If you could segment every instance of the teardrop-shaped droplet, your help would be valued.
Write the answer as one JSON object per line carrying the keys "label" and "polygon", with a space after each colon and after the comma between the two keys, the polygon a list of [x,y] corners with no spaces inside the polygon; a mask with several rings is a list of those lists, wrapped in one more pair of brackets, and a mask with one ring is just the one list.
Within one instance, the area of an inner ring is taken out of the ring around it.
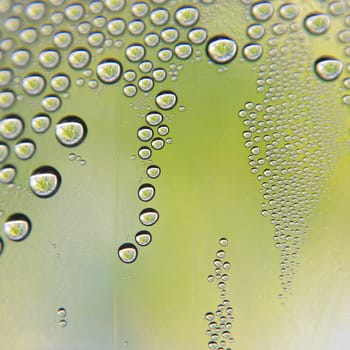
{"label": "teardrop-shaped droplet", "polygon": [[139,218],[141,223],[146,226],[150,226],[154,224],[158,221],[159,217],[159,216],[158,212],[155,209],[149,208],[145,209],[144,209],[140,214]]}
{"label": "teardrop-shaped droplet", "polygon": [[160,93],[156,96],[156,97],[155,101],[158,107],[164,110],[169,110],[173,108],[176,105],[177,101],[177,97],[175,93],[171,91],[165,91]]}
{"label": "teardrop-shaped droplet", "polygon": [[3,226],[3,228],[4,232],[9,239],[13,241],[20,241],[24,240],[28,236],[31,231],[31,222],[27,216],[23,214],[19,213],[10,216],[6,221]]}
{"label": "teardrop-shaped droplet", "polygon": [[327,81],[332,81],[336,79],[340,76],[342,72],[344,67],[344,63],[341,61],[337,59],[328,57],[320,57],[315,63],[315,69],[316,73],[322,80]]}
{"label": "teardrop-shaped droplet", "polygon": [[159,125],[163,120],[163,115],[157,112],[151,112],[147,114],[145,120],[146,118],[146,121],[149,125],[154,126]]}
{"label": "teardrop-shaped droplet", "polygon": [[87,133],[87,129],[86,125],[83,120],[77,117],[73,116],[69,116],[61,120],[56,126],[55,130],[56,136],[59,142],[63,145],[67,147],[72,147],[77,146],[83,142],[86,137]]}
{"label": "teardrop-shaped droplet", "polygon": [[49,166],[44,166],[35,170],[30,177],[29,182],[30,187],[34,194],[42,198],[47,198],[53,196],[58,190],[61,184],[61,176],[57,170]]}
{"label": "teardrop-shaped droplet", "polygon": [[123,244],[119,247],[117,252],[118,256],[122,262],[127,263],[132,263],[136,260],[138,255],[138,251],[135,245],[131,243],[126,243],[124,244]]}

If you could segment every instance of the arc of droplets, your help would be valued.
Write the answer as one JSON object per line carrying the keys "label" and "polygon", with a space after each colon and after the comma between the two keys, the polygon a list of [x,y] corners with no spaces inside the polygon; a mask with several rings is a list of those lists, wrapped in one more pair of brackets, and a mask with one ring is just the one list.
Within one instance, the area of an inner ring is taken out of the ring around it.
{"label": "arc of droplets", "polygon": [[[261,190],[264,199],[261,214],[266,217],[270,217],[275,233],[273,239],[281,254],[280,271],[281,289],[280,298],[286,298],[291,286],[299,263],[298,259],[301,249],[301,245],[309,230],[308,224],[313,210],[319,201],[325,182],[328,178],[336,155],[337,147],[336,143],[338,131],[334,117],[341,113],[342,106],[334,107],[335,101],[329,91],[329,83],[341,77],[345,63],[325,52],[325,56],[313,57],[307,46],[307,41],[329,32],[331,21],[337,20],[334,6],[329,5],[328,12],[306,14],[304,18],[298,18],[301,11],[297,4],[281,4],[278,9],[279,20],[267,31],[262,23],[253,23],[248,26],[247,35],[253,39],[261,39],[266,31],[269,35],[267,57],[263,63],[252,68],[258,72],[257,91],[265,95],[261,103],[247,102],[239,114],[246,129],[243,133],[245,145],[250,150],[249,161],[251,171],[261,183]],[[277,10],[273,8],[272,3],[264,2],[251,4],[251,1],[241,0],[246,6],[250,18],[259,22],[264,22],[272,19]],[[337,7],[338,11],[345,13],[346,3],[342,3],[341,9]],[[344,41],[347,34],[342,31],[338,34]],[[338,99],[335,84],[332,91]],[[259,11],[265,8],[262,15]],[[279,23],[282,18],[284,24]],[[313,35],[308,37],[305,33]]]}
{"label": "arc of droplets", "polygon": [[213,262],[214,272],[208,276],[207,281],[211,283],[217,282],[217,287],[220,293],[220,301],[215,312],[208,311],[203,318],[208,322],[206,333],[209,337],[208,346],[209,349],[224,349],[229,343],[233,343],[234,339],[232,336],[232,325],[234,318],[232,305],[230,301],[227,297],[227,289],[226,283],[229,279],[229,272],[231,264],[227,259],[225,250],[229,243],[227,238],[220,238],[219,243],[220,247],[217,251]]}

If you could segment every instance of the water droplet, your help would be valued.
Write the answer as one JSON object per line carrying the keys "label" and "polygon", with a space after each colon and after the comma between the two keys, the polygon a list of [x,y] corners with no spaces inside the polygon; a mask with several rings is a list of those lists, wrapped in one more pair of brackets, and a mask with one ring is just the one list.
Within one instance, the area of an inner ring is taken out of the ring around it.
{"label": "water droplet", "polygon": [[7,144],[1,142],[0,145],[0,163],[4,162],[8,157],[9,153],[9,148]]}
{"label": "water droplet", "polygon": [[17,173],[15,166],[7,165],[0,169],[0,183],[4,184],[8,184],[12,183]]}
{"label": "water droplet", "polygon": [[58,52],[54,50],[43,50],[39,55],[39,62],[44,68],[51,69],[55,68],[60,62],[60,56]]}
{"label": "water droplet", "polygon": [[105,40],[105,37],[103,33],[99,32],[94,32],[89,34],[87,40],[90,46],[91,45],[93,47],[98,47],[102,45]]}
{"label": "water droplet", "polygon": [[350,30],[343,30],[339,32],[338,36],[339,40],[343,43],[349,43],[350,41]]}
{"label": "water droplet", "polygon": [[152,140],[151,145],[153,149],[158,150],[162,149],[163,148],[165,143],[163,139],[161,138],[156,138]]}
{"label": "water droplet", "polygon": [[201,44],[205,42],[207,38],[207,33],[206,29],[202,28],[193,28],[195,29],[191,29],[188,33],[188,37],[189,41],[196,45],[197,45]]}
{"label": "water droplet", "polygon": [[332,81],[338,78],[341,74],[343,70],[344,65],[343,62],[337,59],[328,57],[322,57],[315,61],[315,69],[316,73],[322,80],[327,81]]}
{"label": "water droplet", "polygon": [[152,69],[153,67],[153,63],[150,61],[144,61],[139,63],[139,70],[144,73],[149,73]]}
{"label": "water droplet", "polygon": [[143,17],[148,14],[149,9],[149,5],[145,2],[136,2],[131,6],[131,10],[132,14],[136,17],[142,18]]}
{"label": "water droplet", "polygon": [[158,51],[158,56],[159,60],[163,62],[167,62],[171,60],[173,56],[173,53],[171,49],[169,48],[163,48]]}
{"label": "water droplet", "polygon": [[15,103],[16,99],[14,92],[7,90],[0,92],[0,107],[1,109],[5,109],[9,108]]}
{"label": "water droplet", "polygon": [[131,243],[123,243],[118,249],[118,256],[122,262],[127,263],[132,263],[137,259],[138,251],[135,245]]}
{"label": "water droplet", "polygon": [[68,155],[68,159],[71,161],[72,161],[76,160],[77,156],[75,153],[71,153]]}
{"label": "water droplet", "polygon": [[67,313],[65,308],[59,308],[56,313],[59,318],[63,318],[66,317]]}
{"label": "water droplet", "polygon": [[254,4],[251,9],[251,13],[254,18],[259,21],[265,21],[269,20],[272,16],[274,12],[274,8],[272,4],[268,1],[265,1]]}
{"label": "water droplet", "polygon": [[49,116],[45,115],[38,115],[34,117],[33,117],[31,121],[31,126],[34,132],[35,131],[37,133],[43,133],[47,131],[50,126],[51,122],[51,120]]}
{"label": "water droplet", "polygon": [[166,79],[167,75],[167,73],[165,69],[161,68],[158,68],[153,71],[152,75],[155,81],[160,82],[164,81]]}
{"label": "water droplet", "polygon": [[42,19],[45,14],[46,10],[46,8],[45,3],[38,1],[34,2],[33,2],[27,5],[25,9],[25,13],[28,18],[29,19],[33,21],[38,21]]}
{"label": "water droplet", "polygon": [[111,11],[116,12],[121,11],[125,5],[125,0],[104,0],[104,3],[107,8]]}
{"label": "water droplet", "polygon": [[126,28],[126,24],[124,20],[120,18],[116,18],[111,20],[110,20],[107,25],[107,29],[110,34],[114,36],[118,36],[124,33],[124,32]]}
{"label": "water droplet", "polygon": [[146,226],[150,226],[155,224],[158,220],[159,219],[159,215],[157,211],[156,210],[151,208],[146,208],[148,209],[144,209],[140,214],[139,218],[141,223]]}
{"label": "water droplet", "polygon": [[207,47],[207,53],[210,59],[219,64],[225,64],[233,60],[236,56],[238,47],[236,42],[232,38],[218,36],[213,38],[208,42]]}
{"label": "water droplet", "polygon": [[78,117],[73,116],[69,116],[62,119],[56,126],[55,130],[56,136],[59,142],[63,145],[67,147],[73,147],[77,146],[82,143],[85,139],[87,134],[87,127],[83,120]]}
{"label": "water droplet", "polygon": [[151,178],[154,179],[158,177],[159,177],[161,171],[159,167],[157,166],[151,165],[153,166],[149,166],[146,171],[147,175]]}
{"label": "water droplet", "polygon": [[153,24],[157,26],[161,26],[166,24],[168,22],[169,18],[169,13],[166,9],[160,8],[153,10],[150,14],[150,19]]}
{"label": "water droplet", "polygon": [[15,116],[10,116],[3,118],[0,122],[0,133],[5,139],[12,140],[18,137],[22,132],[24,128],[24,124],[22,120],[19,117]]}
{"label": "water droplet", "polygon": [[143,21],[139,19],[135,20],[134,20],[128,23],[128,29],[130,33],[131,34],[136,36],[141,34],[143,33],[145,29],[145,25]]}
{"label": "water droplet", "polygon": [[175,93],[170,91],[165,91],[160,93],[156,96],[155,101],[158,107],[164,110],[169,110],[173,108],[176,105],[177,101],[177,97]]}
{"label": "water droplet", "polygon": [[150,47],[154,47],[158,45],[160,41],[159,35],[156,33],[150,33],[146,35],[144,39],[145,44]]}
{"label": "water droplet", "polygon": [[64,8],[64,13],[67,19],[71,21],[76,21],[80,20],[83,16],[85,11],[84,12],[84,8],[82,5],[75,3],[77,4],[73,4],[66,6],[65,10]]}
{"label": "water droplet", "polygon": [[46,82],[45,78],[40,75],[30,75],[25,77],[22,81],[22,86],[25,92],[29,95],[33,96],[38,95],[43,92],[46,86]]}
{"label": "water droplet", "polygon": [[77,28],[80,34],[84,35],[89,33],[92,27],[92,25],[88,22],[83,22],[79,24]]}
{"label": "water droplet", "polygon": [[132,44],[134,45],[130,45],[126,50],[126,55],[128,59],[132,62],[136,62],[141,61],[144,57],[146,52],[144,47],[142,45],[136,44]]}
{"label": "water droplet", "polygon": [[18,31],[21,25],[21,19],[17,17],[10,17],[6,19],[3,24],[7,31],[11,32],[15,32]]}
{"label": "water droplet", "polygon": [[98,64],[96,70],[98,78],[104,83],[110,84],[114,83],[118,81],[122,73],[122,67],[120,63],[118,61],[109,59],[103,61]]}
{"label": "water droplet", "polygon": [[67,321],[65,320],[60,320],[58,323],[59,326],[62,327],[62,328],[67,326]]}
{"label": "water droplet", "polygon": [[163,41],[167,43],[173,43],[178,39],[179,35],[179,33],[177,29],[175,28],[166,28],[162,30],[160,35]]}
{"label": "water droplet", "polygon": [[35,195],[41,198],[47,198],[53,196],[58,190],[61,184],[61,177],[58,171],[52,167],[48,166],[43,166],[36,169],[31,175],[29,180],[29,184],[31,189]]}
{"label": "water droplet", "polygon": [[148,77],[143,77],[138,81],[138,85],[141,90],[145,92],[151,91],[153,89],[154,83],[153,79]]}
{"label": "water droplet", "polygon": [[11,81],[13,77],[13,73],[12,70],[8,69],[1,69],[0,72],[0,87],[4,87],[8,85]]}
{"label": "water droplet", "polygon": [[102,16],[95,16],[97,17],[93,18],[92,23],[95,27],[99,28],[103,28],[105,25],[107,21],[106,17]]}
{"label": "water droplet", "polygon": [[138,150],[138,154],[140,158],[145,160],[150,158],[152,154],[152,152],[150,148],[146,147],[142,147]]}
{"label": "water droplet", "polygon": [[27,29],[23,29],[19,34],[20,39],[25,43],[27,44],[31,44],[35,42],[37,40],[38,36],[37,30],[34,28],[25,28]]}
{"label": "water droplet", "polygon": [[53,37],[53,41],[54,45],[58,47],[60,49],[64,49],[68,48],[71,44],[73,40],[73,37],[71,33],[69,32],[63,31],[56,33]]}
{"label": "water droplet", "polygon": [[213,321],[215,317],[215,316],[212,312],[208,312],[207,314],[206,312],[205,319],[208,321]]}
{"label": "water droplet", "polygon": [[19,213],[17,213],[10,216],[3,225],[3,230],[6,235],[10,240],[15,241],[21,241],[25,239],[30,234],[31,230],[31,223],[29,219],[26,215]]}
{"label": "water droplet", "polygon": [[15,153],[18,158],[22,160],[26,160],[32,157],[34,154],[36,150],[36,148],[35,143],[31,140],[22,140],[15,145],[14,150]]}
{"label": "water droplet", "polygon": [[138,191],[138,195],[139,199],[146,202],[152,200],[154,197],[155,193],[155,189],[153,185],[149,184],[145,184],[141,185]]}
{"label": "water droplet", "polygon": [[279,12],[281,17],[284,19],[288,20],[292,20],[294,19],[298,16],[299,12],[299,8],[297,4],[289,3],[288,3],[280,6]]}
{"label": "water droplet", "polygon": [[346,10],[346,6],[344,2],[342,1],[334,1],[329,4],[329,12],[334,16],[338,16],[342,15],[345,11]]}
{"label": "water droplet", "polygon": [[193,50],[191,45],[187,43],[180,43],[175,46],[175,55],[180,59],[188,59],[192,54]]}
{"label": "water droplet", "polygon": [[61,101],[60,97],[53,95],[48,95],[50,96],[46,96],[42,99],[41,106],[48,112],[54,112],[58,110],[61,106]]}
{"label": "water droplet", "polygon": [[317,35],[324,34],[330,27],[331,21],[329,16],[325,14],[319,13],[315,13],[306,17],[304,23],[306,29],[312,34]]}
{"label": "water droplet", "polygon": [[225,238],[221,238],[219,241],[220,245],[224,247],[227,247],[228,245],[228,240]]}
{"label": "water droplet", "polygon": [[59,12],[52,12],[50,15],[50,19],[53,24],[58,25],[62,24],[64,21],[64,17],[63,13]]}
{"label": "water droplet", "polygon": [[84,49],[79,49],[71,52],[68,57],[68,61],[71,67],[75,69],[82,69],[86,67],[90,62],[91,57],[90,52]]}
{"label": "water droplet", "polygon": [[190,27],[194,25],[198,22],[200,15],[199,11],[197,8],[189,6],[185,6],[187,7],[182,7],[177,10],[175,14],[175,18],[179,25],[180,25],[184,27]]}
{"label": "water droplet", "polygon": [[132,97],[136,95],[137,91],[137,89],[135,85],[131,84],[127,85],[125,85],[123,89],[123,91],[124,95],[128,97]]}
{"label": "water droplet", "polygon": [[70,80],[68,76],[63,74],[59,74],[54,76],[53,76],[50,81],[52,89],[57,92],[63,92],[67,90],[70,86]]}
{"label": "water droplet", "polygon": [[168,134],[169,132],[169,127],[166,125],[162,125],[158,127],[157,131],[160,136],[164,136]]}
{"label": "water droplet", "polygon": [[136,72],[132,70],[129,70],[124,73],[124,79],[129,82],[131,82],[135,80],[137,76]]}
{"label": "water droplet", "polygon": [[147,127],[142,127],[138,129],[137,134],[138,138],[142,141],[149,141],[153,136],[153,130],[151,128]]}
{"label": "water droplet", "polygon": [[152,238],[151,234],[147,231],[141,231],[137,233],[135,237],[135,241],[136,241],[138,245],[142,246],[146,246],[150,244],[152,240]]}
{"label": "water droplet", "polygon": [[243,57],[250,61],[255,61],[259,59],[262,56],[263,52],[263,47],[259,44],[247,44],[243,49]]}

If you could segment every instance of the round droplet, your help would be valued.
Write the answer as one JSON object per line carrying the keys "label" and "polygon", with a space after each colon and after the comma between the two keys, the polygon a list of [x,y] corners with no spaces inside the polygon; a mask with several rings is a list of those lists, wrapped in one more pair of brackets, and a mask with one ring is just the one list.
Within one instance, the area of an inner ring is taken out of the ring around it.
{"label": "round droplet", "polygon": [[13,182],[15,177],[16,177],[17,171],[15,167],[10,165],[7,165],[0,169],[0,183],[5,184],[9,184]]}
{"label": "round droplet", "polygon": [[155,224],[158,220],[159,219],[159,215],[157,211],[156,210],[151,208],[146,208],[148,209],[144,209],[140,214],[139,218],[141,223],[146,226],[150,226]]}
{"label": "round droplet", "polygon": [[221,238],[219,241],[220,245],[224,247],[227,247],[228,245],[228,240],[225,238]]}
{"label": "round droplet", "polygon": [[59,318],[63,318],[66,317],[67,313],[65,308],[59,308],[56,313]]}
{"label": "round droplet", "polygon": [[64,49],[68,48],[71,44],[73,40],[73,37],[71,33],[69,32],[62,31],[57,33],[53,36],[53,41],[54,45],[58,47],[60,49]]}
{"label": "round droplet", "polygon": [[254,4],[251,9],[251,13],[254,18],[259,21],[265,21],[269,20],[272,16],[274,12],[274,8],[272,4],[268,1],[265,1]]}
{"label": "round droplet", "polygon": [[22,81],[22,86],[24,90],[28,95],[35,96],[41,94],[44,90],[46,86],[46,83],[45,78],[40,75],[30,75],[25,77]]}
{"label": "round droplet", "polygon": [[200,15],[199,11],[197,8],[189,6],[185,6],[187,7],[182,7],[177,10],[175,14],[175,18],[178,24],[184,27],[190,27],[194,25],[198,22]]}
{"label": "round droplet", "polygon": [[338,78],[341,74],[343,70],[344,66],[343,62],[337,59],[328,57],[322,57],[315,61],[315,70],[318,77],[325,81],[332,81]]}
{"label": "round droplet", "polygon": [[152,154],[152,152],[150,148],[146,147],[142,147],[138,150],[138,154],[141,159],[145,160],[150,158]]}
{"label": "round droplet", "polygon": [[329,12],[334,16],[338,16],[343,15],[346,9],[346,5],[344,1],[334,1],[329,4]]}
{"label": "round droplet", "polygon": [[191,57],[193,50],[191,45],[187,43],[180,43],[175,46],[175,55],[180,59],[187,59],[190,57]]}
{"label": "round droplet", "polygon": [[171,109],[175,106],[177,102],[177,98],[176,94],[170,91],[165,91],[160,93],[156,96],[155,101],[157,105],[160,109],[166,110],[170,110]]}
{"label": "round droplet", "polygon": [[27,50],[21,49],[16,51],[11,55],[11,58],[12,62],[15,66],[19,67],[23,67],[30,63],[31,57],[31,55],[29,51]]}
{"label": "round droplet", "polygon": [[138,191],[138,195],[139,199],[146,202],[147,201],[149,201],[153,199],[155,194],[155,189],[153,185],[149,184],[144,184],[142,185],[141,185]]}
{"label": "round droplet", "polygon": [[84,49],[79,49],[71,52],[68,57],[68,61],[71,67],[75,69],[82,69],[86,67],[90,62],[91,57],[90,52]]}
{"label": "round droplet", "polygon": [[167,62],[171,60],[173,56],[173,53],[171,49],[169,48],[163,48],[158,51],[158,56],[159,60],[163,62]]}
{"label": "round droplet", "polygon": [[305,27],[311,34],[318,35],[325,34],[323,33],[327,32],[330,27],[331,22],[330,17],[326,14],[319,13],[315,13],[306,17],[304,23]]}
{"label": "round droplet", "polygon": [[151,91],[154,85],[154,82],[152,78],[147,77],[143,77],[138,81],[138,85],[140,89],[141,90],[145,92]]}
{"label": "round droplet", "polygon": [[127,263],[132,263],[137,259],[138,251],[135,245],[131,243],[124,243],[126,244],[122,244],[118,249],[118,253],[117,251],[118,256],[122,262]]}
{"label": "round droplet", "polygon": [[173,43],[178,39],[179,35],[179,33],[177,29],[175,28],[166,28],[162,30],[160,35],[163,41],[167,43]]}
{"label": "round droplet", "polygon": [[350,41],[350,30],[343,30],[339,32],[338,35],[339,40],[343,43],[349,43]]}
{"label": "round droplet", "polygon": [[150,14],[150,19],[153,24],[157,26],[161,26],[167,23],[169,19],[169,12],[165,9],[161,8],[160,8],[153,10]]}
{"label": "round droplet", "polygon": [[8,85],[11,81],[13,77],[13,73],[12,70],[8,69],[1,69],[0,72],[0,87],[4,87]]}
{"label": "round droplet", "polygon": [[137,134],[138,138],[142,141],[149,141],[153,136],[153,130],[151,128],[147,127],[140,127],[142,128],[138,129]]}
{"label": "round droplet", "polygon": [[63,74],[58,74],[51,78],[51,79],[50,83],[53,90],[57,92],[63,92],[67,90],[70,86],[70,80],[68,76]]}
{"label": "round droplet", "polygon": [[232,39],[227,37],[223,37],[215,37],[210,40],[207,46],[207,53],[210,59],[219,64],[225,64],[233,60],[237,53],[237,43]]}
{"label": "round droplet", "polygon": [[129,70],[124,73],[124,77],[125,81],[130,82],[134,81],[135,80],[137,76],[136,72],[132,70]]}
{"label": "round droplet", "polygon": [[148,13],[149,9],[149,5],[145,2],[135,2],[131,7],[131,11],[134,16],[141,18],[145,16]]}
{"label": "round droplet", "polygon": [[99,28],[103,28],[105,25],[107,21],[106,17],[102,16],[95,16],[97,17],[93,18],[92,23],[95,27]]}
{"label": "round droplet", "polygon": [[138,245],[142,246],[146,246],[150,244],[152,240],[152,238],[151,234],[147,231],[139,231],[135,236],[135,241],[136,241]]}
{"label": "round droplet", "polygon": [[10,240],[15,241],[21,241],[28,237],[31,231],[31,222],[27,216],[23,214],[19,213],[17,213],[10,216],[3,225],[3,230],[6,235]]}
{"label": "round droplet", "polygon": [[41,105],[45,111],[46,110],[48,112],[54,112],[58,110],[61,106],[61,101],[60,97],[54,95],[50,95],[45,97],[42,99]]}
{"label": "round droplet", "polygon": [[144,39],[145,44],[150,47],[154,47],[158,45],[160,41],[160,38],[158,34],[156,33],[150,33],[146,35]]}
{"label": "round droplet", "polygon": [[77,4],[72,4],[67,6],[64,10],[64,13],[67,19],[71,21],[77,21],[81,19],[84,15],[84,11],[85,13],[84,7],[80,4],[75,3]]}
{"label": "round droplet", "polygon": [[111,11],[116,12],[121,11],[125,5],[125,0],[104,0],[104,3],[107,8]]}
{"label": "round droplet", "polygon": [[161,138],[156,138],[152,140],[151,145],[153,149],[158,150],[162,149],[163,148],[165,143],[163,139]]}
{"label": "round droplet", "polygon": [[289,3],[288,3],[280,6],[279,13],[282,18],[288,20],[292,20],[296,18],[298,16],[299,12],[299,8],[297,4]]}
{"label": "round droplet", "polygon": [[139,70],[144,73],[149,73],[152,69],[153,67],[153,63],[150,61],[144,61],[139,63]]}
{"label": "round droplet", "polygon": [[128,97],[132,97],[136,95],[137,91],[137,90],[136,86],[132,84],[129,84],[124,86],[123,91],[124,95]]}
{"label": "round droplet", "polygon": [[63,23],[65,18],[64,17],[63,13],[59,12],[54,12],[50,14],[50,19],[53,24],[58,25],[62,24]]}
{"label": "round droplet", "polygon": [[36,150],[36,148],[35,143],[31,140],[22,140],[15,145],[14,150],[15,153],[18,158],[22,160],[26,160],[31,158],[34,154]]}
{"label": "round droplet", "polygon": [[5,109],[9,108],[14,104],[16,100],[16,96],[15,93],[9,90],[5,90],[0,92],[0,107],[1,109]]}
{"label": "round droplet", "polygon": [[169,127],[166,125],[162,125],[158,127],[157,131],[160,136],[164,136],[168,134],[169,132]]}
{"label": "round droplet", "polygon": [[93,47],[98,47],[102,45],[105,40],[105,37],[103,33],[99,32],[94,32],[89,34],[87,40],[89,44]]}
{"label": "round droplet", "polygon": [[145,29],[145,25],[143,21],[139,19],[135,20],[134,20],[128,23],[128,29],[130,33],[131,34],[137,36],[135,35],[139,35],[143,33]]}
{"label": "round droplet", "polygon": [[87,126],[81,118],[74,116],[69,116],[64,118],[56,125],[55,130],[57,140],[63,145],[67,147],[74,147],[79,145],[85,140],[87,133]]}
{"label": "round droplet", "polygon": [[207,314],[206,312],[205,318],[208,322],[209,320],[209,322],[214,320],[215,316],[212,312],[208,312]]}
{"label": "round droplet", "polygon": [[134,44],[135,45],[130,45],[126,50],[126,55],[128,59],[132,62],[136,62],[140,61],[144,58],[146,51],[145,53],[145,49],[142,45]]}
{"label": "round droplet", "polygon": [[110,84],[114,83],[118,81],[122,73],[122,67],[120,63],[118,61],[109,59],[101,62],[97,65],[96,72],[98,77],[103,83]]}
{"label": "round droplet", "polygon": [[36,2],[32,2],[26,6],[25,11],[25,13],[28,18],[29,19],[33,21],[38,21],[42,19],[45,14],[46,10],[46,8],[45,3],[37,1],[38,2],[34,1]]}
{"label": "round droplet", "polygon": [[60,320],[58,323],[59,326],[62,327],[62,328],[67,326],[67,321],[65,320]]}
{"label": "round droplet", "polygon": [[39,133],[43,133],[47,131],[50,126],[51,122],[51,120],[49,116],[45,115],[38,115],[34,117],[33,117],[31,121],[31,126],[34,132]]}
{"label": "round droplet", "polygon": [[77,28],[80,34],[84,35],[89,33],[92,27],[92,25],[88,22],[84,22],[80,23],[77,27]]}
{"label": "round droplet", "polygon": [[262,55],[263,53],[263,49],[262,45],[258,44],[247,44],[243,49],[243,54],[244,58],[250,61],[255,61],[259,59]]}
{"label": "round droplet", "polygon": [[8,157],[10,150],[9,152],[9,148],[8,145],[4,143],[0,143],[0,163],[4,162]]}
{"label": "round droplet", "polygon": [[196,45],[197,45],[201,44],[205,42],[207,38],[207,33],[206,29],[202,28],[193,28],[195,29],[191,29],[188,33],[188,37],[189,41]]}
{"label": "round droplet", "polygon": [[36,41],[38,37],[38,33],[36,29],[34,28],[25,28],[27,29],[23,29],[20,33],[19,36],[22,41],[27,44],[31,44],[35,42]]}
{"label": "round droplet", "polygon": [[159,167],[157,166],[151,165],[153,166],[149,166],[146,171],[147,175],[151,178],[154,179],[158,177],[159,177],[161,171]]}
{"label": "round droplet", "polygon": [[6,19],[3,24],[7,31],[11,32],[15,32],[18,31],[21,25],[21,19],[17,17],[10,17]]}
{"label": "round droplet", "polygon": [[126,28],[126,24],[124,20],[120,18],[116,18],[111,20],[110,20],[107,25],[107,29],[110,34],[114,36],[118,36],[124,33],[124,32]]}
{"label": "round droplet", "polygon": [[57,67],[60,62],[60,56],[58,52],[54,50],[43,50],[39,55],[39,62],[44,68],[51,69]]}
{"label": "round droplet", "polygon": [[22,120],[19,117],[15,116],[10,116],[3,118],[0,122],[0,132],[1,136],[5,138],[5,139],[12,140],[17,138],[22,132],[24,128],[24,124]]}
{"label": "round droplet", "polygon": [[160,82],[164,81],[166,79],[167,75],[167,73],[165,69],[161,68],[156,68],[152,73],[152,77],[153,77],[155,81]]}
{"label": "round droplet", "polygon": [[61,176],[57,170],[49,166],[43,166],[38,168],[34,171],[30,177],[29,181],[29,185],[33,193],[37,196],[41,198],[47,198],[53,196],[58,190],[61,184]]}

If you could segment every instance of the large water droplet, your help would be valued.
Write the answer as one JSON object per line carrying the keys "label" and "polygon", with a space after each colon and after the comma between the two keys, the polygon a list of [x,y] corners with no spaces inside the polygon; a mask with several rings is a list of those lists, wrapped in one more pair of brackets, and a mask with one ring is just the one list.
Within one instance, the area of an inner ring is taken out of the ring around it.
{"label": "large water droplet", "polygon": [[4,232],[9,239],[13,241],[20,241],[24,240],[28,236],[31,231],[31,223],[29,219],[26,215],[20,213],[16,213],[16,214],[11,215],[6,221],[3,226],[3,228]]}
{"label": "large water droplet", "polygon": [[59,52],[55,50],[43,50],[39,55],[39,62],[44,68],[51,69],[57,67],[61,60]]}
{"label": "large water droplet", "polygon": [[180,59],[188,59],[192,54],[193,50],[191,45],[187,43],[180,43],[175,46],[175,55]]}
{"label": "large water droplet", "polygon": [[173,108],[176,105],[177,101],[177,97],[175,93],[170,91],[165,91],[160,93],[156,96],[155,101],[158,107],[164,110],[169,110]]}
{"label": "large water droplet", "polygon": [[46,96],[42,99],[41,106],[48,112],[54,112],[58,110],[61,106],[61,98],[55,95],[48,95],[50,96]]}
{"label": "large water droplet", "polygon": [[40,75],[35,74],[37,75],[30,75],[25,77],[22,82],[22,86],[25,92],[29,95],[34,96],[38,95],[44,91],[46,85],[46,81],[45,78]]}
{"label": "large water droplet", "polygon": [[124,32],[126,28],[126,24],[124,20],[120,18],[116,18],[111,20],[110,20],[107,25],[107,29],[110,34],[114,36],[118,36],[124,33]]}
{"label": "large water droplet", "polygon": [[48,166],[42,166],[34,171],[30,177],[29,182],[30,187],[34,194],[42,198],[47,198],[53,196],[58,190],[61,184],[61,177],[58,171],[52,167]]}
{"label": "large water droplet", "polygon": [[31,54],[28,50],[22,49],[21,49],[12,53],[11,58],[12,61],[15,66],[22,67],[26,66],[30,62],[31,58]]}
{"label": "large water droplet", "polygon": [[315,13],[306,17],[304,23],[305,27],[311,34],[318,35],[324,34],[330,27],[331,21],[330,17],[326,14],[319,13]]}
{"label": "large water droplet", "polygon": [[63,145],[67,147],[73,147],[77,146],[83,142],[87,134],[87,127],[83,120],[78,117],[72,116],[68,116],[61,120],[56,126],[55,130],[56,136],[59,142]]}
{"label": "large water droplet", "polygon": [[63,74],[58,74],[51,78],[51,81],[50,81],[52,89],[57,92],[63,92],[67,90],[70,86],[70,80],[68,76]]}
{"label": "large water droplet", "polygon": [[167,43],[173,43],[178,39],[179,35],[179,33],[177,29],[175,28],[166,28],[162,30],[160,35],[163,41]]}
{"label": "large water droplet", "polygon": [[288,20],[292,20],[294,19],[298,16],[299,12],[299,8],[297,4],[289,3],[288,3],[280,6],[279,12],[281,17],[284,19]]}
{"label": "large water droplet", "polygon": [[149,9],[149,5],[145,2],[135,2],[131,7],[131,11],[134,16],[142,18],[143,17],[148,13]]}
{"label": "large water droplet", "polygon": [[155,209],[149,208],[145,209],[144,209],[140,214],[139,218],[141,223],[146,226],[150,226],[154,224],[158,221],[159,217],[159,216],[158,212]]}
{"label": "large water droplet", "polygon": [[316,73],[322,80],[327,81],[332,81],[338,78],[341,74],[343,70],[344,65],[343,62],[337,59],[328,57],[320,57],[315,63],[315,69]]}
{"label": "large water droplet", "polygon": [[263,47],[259,44],[247,44],[243,49],[243,55],[247,60],[251,61],[255,61],[259,59],[262,56],[263,52]]}
{"label": "large water droplet", "polygon": [[176,20],[181,26],[188,27],[195,25],[198,21],[200,16],[199,10],[197,8],[189,6],[187,6],[178,9],[175,14],[175,18]]}
{"label": "large water droplet", "polygon": [[139,231],[135,236],[135,241],[136,241],[138,245],[142,246],[146,246],[150,244],[152,240],[152,236],[151,236],[150,232],[146,231]]}
{"label": "large water droplet", "polygon": [[97,75],[100,80],[105,83],[110,84],[114,83],[118,81],[122,73],[122,67],[120,63],[118,61],[109,59],[103,61],[98,64],[96,69]]}
{"label": "large water droplet", "polygon": [[35,1],[28,4],[25,9],[25,13],[28,18],[29,19],[33,21],[38,21],[42,19],[45,14],[46,10],[46,6],[45,3],[39,1]]}
{"label": "large water droplet", "polygon": [[135,245],[131,243],[124,243],[126,244],[122,244],[118,249],[118,256],[122,262],[127,263],[132,263],[137,259],[138,251]]}
{"label": "large water droplet", "polygon": [[233,60],[236,56],[238,47],[236,42],[232,38],[218,36],[213,38],[208,42],[207,47],[207,53],[210,59],[219,64],[225,64]]}
{"label": "large water droplet", "polygon": [[64,13],[67,19],[71,21],[77,21],[81,19],[84,15],[85,9],[84,11],[84,7],[80,4],[71,4],[65,7],[67,8],[64,9]]}
{"label": "large water droplet", "polygon": [[0,135],[4,137],[6,139],[11,140],[15,139],[20,136],[24,128],[24,124],[22,120],[17,116],[9,116],[7,117],[6,117],[0,121]]}

